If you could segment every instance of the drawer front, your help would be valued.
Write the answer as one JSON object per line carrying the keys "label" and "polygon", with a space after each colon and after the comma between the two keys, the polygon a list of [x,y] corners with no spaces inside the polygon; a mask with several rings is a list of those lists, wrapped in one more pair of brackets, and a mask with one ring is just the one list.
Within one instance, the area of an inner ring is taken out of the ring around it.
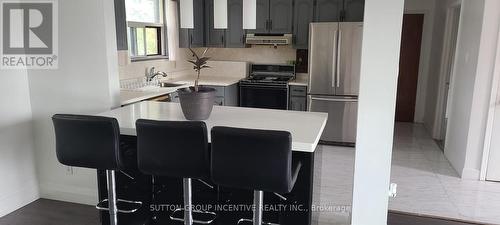
{"label": "drawer front", "polygon": [[215,100],[214,105],[216,105],[223,106],[224,104],[224,98],[222,97],[216,97]]}
{"label": "drawer front", "polygon": [[223,86],[206,86],[204,87],[214,88],[216,91],[216,97],[223,97],[221,98],[225,97],[225,93],[224,92],[225,90]]}
{"label": "drawer front", "polygon": [[289,110],[298,111],[307,111],[306,106],[307,108],[306,99],[305,97],[291,97],[290,99]]}
{"label": "drawer front", "polygon": [[307,94],[307,87],[305,86],[299,86],[294,85],[290,86],[290,95],[293,96],[301,96],[305,97]]}

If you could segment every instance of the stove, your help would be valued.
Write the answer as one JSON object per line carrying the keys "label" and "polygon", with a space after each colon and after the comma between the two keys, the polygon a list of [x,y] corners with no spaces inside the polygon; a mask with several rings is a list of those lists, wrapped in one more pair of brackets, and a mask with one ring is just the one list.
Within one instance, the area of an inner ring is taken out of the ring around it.
{"label": "stove", "polygon": [[295,66],[291,65],[254,64],[251,67],[250,73],[248,77],[240,81],[240,106],[245,107],[277,109],[288,109],[288,82],[295,78]]}

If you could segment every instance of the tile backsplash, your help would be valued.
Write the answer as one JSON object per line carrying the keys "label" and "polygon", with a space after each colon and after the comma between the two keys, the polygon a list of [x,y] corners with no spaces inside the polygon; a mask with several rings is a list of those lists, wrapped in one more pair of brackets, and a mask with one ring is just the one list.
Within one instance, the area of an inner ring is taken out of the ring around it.
{"label": "tile backsplash", "polygon": [[[211,48],[206,54],[212,59],[208,64],[212,67],[202,71],[202,74],[216,76],[232,76],[245,77],[248,70],[248,63],[258,63],[283,64],[296,59],[296,50],[289,46],[280,46],[276,48],[272,46],[253,46],[250,48]],[[147,69],[154,66],[157,70],[167,72],[172,77],[195,75],[191,65],[183,59],[173,61],[165,59],[130,62],[128,59],[128,51],[119,51],[119,67],[120,79],[127,79],[145,76]],[[191,55],[187,49],[179,49],[180,53],[186,56]]]}

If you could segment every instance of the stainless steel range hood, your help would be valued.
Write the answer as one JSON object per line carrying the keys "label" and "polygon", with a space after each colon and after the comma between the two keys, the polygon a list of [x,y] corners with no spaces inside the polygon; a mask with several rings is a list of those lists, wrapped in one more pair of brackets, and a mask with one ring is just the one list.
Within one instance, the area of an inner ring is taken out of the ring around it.
{"label": "stainless steel range hood", "polygon": [[253,45],[287,45],[292,44],[292,34],[247,34],[246,39],[246,44]]}

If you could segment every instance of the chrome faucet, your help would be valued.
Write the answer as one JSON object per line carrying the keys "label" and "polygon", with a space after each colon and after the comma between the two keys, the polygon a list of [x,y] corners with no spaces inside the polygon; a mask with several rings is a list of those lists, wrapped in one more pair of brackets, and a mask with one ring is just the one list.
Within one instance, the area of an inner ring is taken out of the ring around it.
{"label": "chrome faucet", "polygon": [[153,80],[156,76],[160,75],[164,77],[167,77],[168,76],[167,73],[160,71],[155,71],[155,67],[151,67],[147,73],[146,72],[146,77],[148,82]]}

